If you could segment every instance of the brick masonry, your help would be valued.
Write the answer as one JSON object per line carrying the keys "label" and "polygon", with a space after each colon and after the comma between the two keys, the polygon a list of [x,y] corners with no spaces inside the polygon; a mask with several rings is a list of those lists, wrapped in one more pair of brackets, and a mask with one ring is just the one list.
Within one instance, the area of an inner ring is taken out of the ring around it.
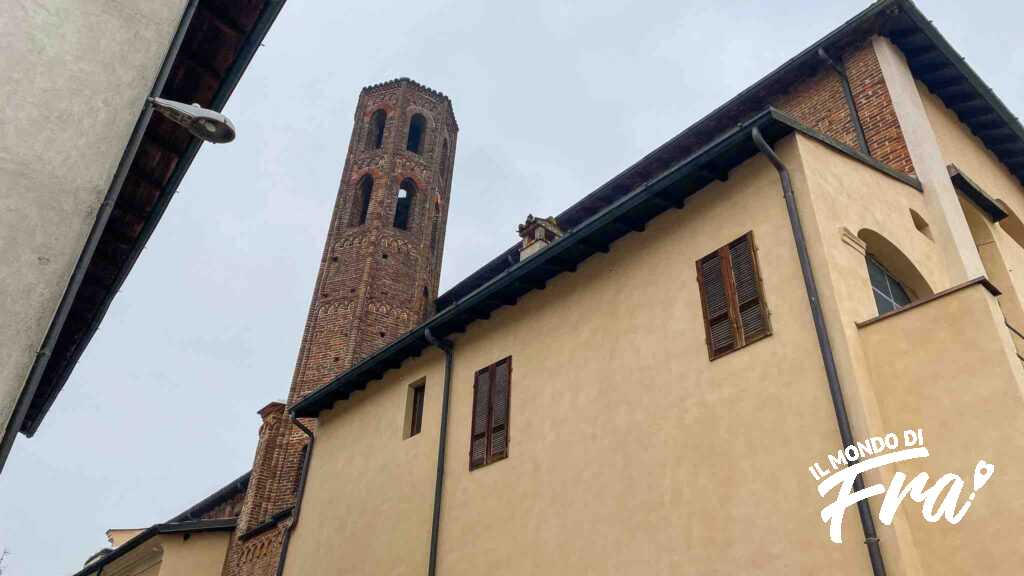
{"label": "brick masonry", "polygon": [[[869,41],[849,48],[843,52],[841,59],[851,86],[858,113],[872,157],[902,172],[913,175],[914,169],[878,61]],[[859,149],[851,114],[842,91],[841,77],[823,62],[820,71],[816,74],[795,85],[789,90],[772,101],[773,105],[803,123],[855,149]]]}
{"label": "brick masonry", "polygon": [[[288,406],[422,322],[431,313],[437,294],[450,194],[451,177],[458,129],[448,97],[405,78],[364,88],[360,95],[345,165],[288,398]],[[274,573],[285,527],[291,521],[286,512],[293,506],[307,438],[289,422],[285,405],[274,401],[259,412],[263,420],[249,486],[225,564],[225,576],[269,576]],[[394,227],[398,188],[408,179],[415,183],[407,229]],[[420,152],[405,149],[414,113],[427,119]],[[374,181],[365,223],[358,222],[362,209],[360,184],[367,175]],[[387,112],[382,146],[376,148],[372,115],[379,110]],[[303,422],[312,429],[316,422]]]}

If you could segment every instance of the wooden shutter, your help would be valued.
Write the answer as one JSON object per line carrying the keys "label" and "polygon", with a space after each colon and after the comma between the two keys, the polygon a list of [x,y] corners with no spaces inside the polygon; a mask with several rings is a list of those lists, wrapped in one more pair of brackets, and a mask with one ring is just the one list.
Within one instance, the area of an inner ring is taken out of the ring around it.
{"label": "wooden shutter", "polygon": [[493,365],[490,435],[488,462],[495,461],[506,457],[508,449],[508,428],[510,384],[511,358],[507,358]]}
{"label": "wooden shutter", "polygon": [[490,417],[490,380],[491,376],[490,367],[477,371],[474,386],[473,409],[471,429],[470,458],[470,470],[487,464],[489,423]]}
{"label": "wooden shutter", "polygon": [[698,279],[701,292],[706,331],[706,336],[711,358],[735,349],[738,340],[730,309],[730,299],[727,288],[730,284],[726,276],[725,260],[717,250],[716,252],[698,261]]}
{"label": "wooden shutter", "polygon": [[698,282],[700,289],[709,356],[713,359],[751,343],[770,334],[770,327],[756,255],[752,231],[697,261]]}
{"label": "wooden shutter", "polygon": [[751,232],[730,244],[729,248],[736,301],[739,318],[739,327],[742,334],[744,344],[748,344],[757,339],[767,334],[767,315],[763,302],[762,289],[754,251],[752,233]]}
{"label": "wooden shutter", "polygon": [[511,356],[476,372],[475,376],[470,448],[470,470],[474,469],[504,458],[508,456],[511,364]]}

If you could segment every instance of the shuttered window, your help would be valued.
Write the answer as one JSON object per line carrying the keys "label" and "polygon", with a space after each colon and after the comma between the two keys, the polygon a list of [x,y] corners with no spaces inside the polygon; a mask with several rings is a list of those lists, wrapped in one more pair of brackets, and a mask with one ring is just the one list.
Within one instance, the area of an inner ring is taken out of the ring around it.
{"label": "shuttered window", "polygon": [[472,412],[470,452],[470,470],[477,468],[504,458],[508,456],[511,365],[510,356],[476,372],[475,376]]}
{"label": "shuttered window", "polygon": [[697,261],[697,275],[701,298],[709,356],[712,360],[769,335],[771,330],[761,282],[752,231]]}

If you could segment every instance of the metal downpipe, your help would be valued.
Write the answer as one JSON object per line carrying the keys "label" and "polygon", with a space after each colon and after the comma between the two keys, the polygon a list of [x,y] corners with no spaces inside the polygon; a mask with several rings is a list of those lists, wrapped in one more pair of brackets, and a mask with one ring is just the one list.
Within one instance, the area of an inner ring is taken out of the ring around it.
{"label": "metal downpipe", "polygon": [[299,421],[295,416],[291,415],[291,422],[302,431],[309,439],[302,467],[299,484],[296,493],[296,498],[291,517],[282,540],[281,551],[275,572],[276,576],[282,576],[286,560],[288,548],[293,531],[298,522],[310,464],[314,448],[315,438],[313,432]]}
{"label": "metal downpipe", "polygon": [[[855,443],[844,400],[833,351],[827,331],[818,293],[788,169],[769,144],[765,141],[758,128],[754,127],[751,132],[752,139],[757,147],[770,161],[778,172],[793,234],[820,350],[826,373],[829,390],[843,447],[848,446]],[[869,504],[866,500],[860,500],[857,504],[860,521],[863,531],[871,565],[874,576],[885,576],[886,572],[876,531]],[[864,487],[862,476],[858,475],[854,482],[854,489],[858,491]]]}
{"label": "metal downpipe", "polygon": [[453,355],[454,344],[449,340],[435,338],[428,327],[424,332],[424,337],[430,344],[439,348],[445,353],[445,371],[443,389],[437,459],[432,522],[428,566],[428,576],[436,576],[437,557],[444,475],[449,402],[452,375]]}

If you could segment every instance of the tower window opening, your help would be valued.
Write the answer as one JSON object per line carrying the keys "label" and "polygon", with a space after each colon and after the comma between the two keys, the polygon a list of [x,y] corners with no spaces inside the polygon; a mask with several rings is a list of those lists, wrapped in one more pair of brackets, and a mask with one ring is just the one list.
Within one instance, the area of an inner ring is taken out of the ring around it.
{"label": "tower window opening", "polygon": [[358,185],[358,197],[355,206],[355,212],[353,221],[354,225],[362,225],[366,223],[367,218],[370,205],[374,181],[371,175],[366,175],[360,181]]}
{"label": "tower window opening", "polygon": [[426,124],[426,120],[424,116],[420,114],[414,114],[410,121],[407,140],[407,150],[419,154],[422,152],[422,147]]}
{"label": "tower window opening", "polygon": [[385,125],[387,114],[385,110],[381,109],[374,112],[370,120],[370,128],[367,140],[367,146],[374,149],[378,149],[383,146]]}
{"label": "tower window opening", "polygon": [[416,190],[415,184],[410,179],[402,180],[402,182],[396,196],[396,205],[393,226],[399,229],[408,230],[411,218],[412,203]]}

